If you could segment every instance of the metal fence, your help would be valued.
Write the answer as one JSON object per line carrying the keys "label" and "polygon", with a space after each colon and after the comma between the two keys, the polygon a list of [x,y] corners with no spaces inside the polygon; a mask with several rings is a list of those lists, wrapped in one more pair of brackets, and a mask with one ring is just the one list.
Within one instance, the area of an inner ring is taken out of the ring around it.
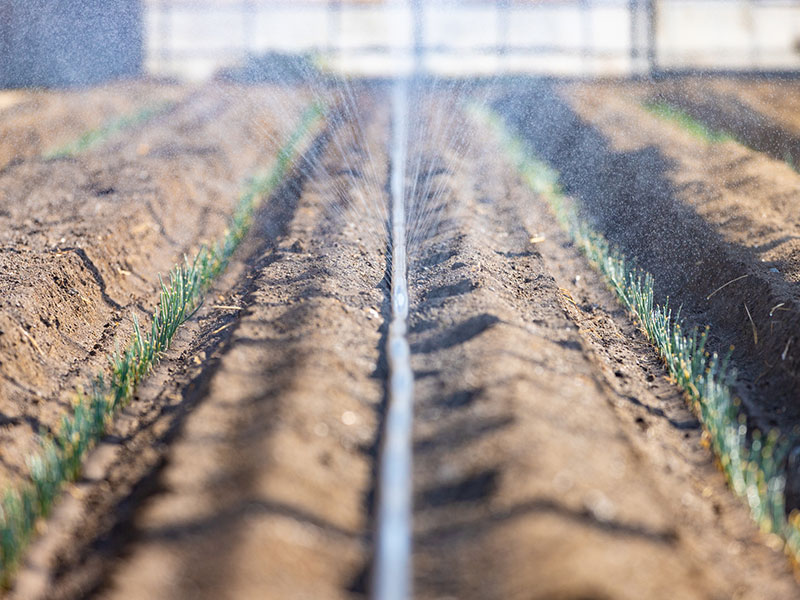
{"label": "metal fence", "polygon": [[575,76],[619,76],[648,74],[671,70],[702,69],[800,71],[800,0],[412,0],[408,2],[372,2],[345,0],[147,0],[145,7],[148,70],[154,73],[200,78],[247,55],[269,52],[310,53],[332,68],[355,74],[385,76],[405,67],[416,53],[425,71],[438,74],[473,75],[523,72]]}

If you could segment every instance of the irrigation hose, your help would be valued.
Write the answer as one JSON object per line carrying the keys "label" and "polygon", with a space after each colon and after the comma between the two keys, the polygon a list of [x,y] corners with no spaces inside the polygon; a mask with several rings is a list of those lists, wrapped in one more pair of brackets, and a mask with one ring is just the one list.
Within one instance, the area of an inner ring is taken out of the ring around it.
{"label": "irrigation hose", "polygon": [[392,97],[393,123],[391,154],[392,160],[390,187],[392,205],[391,288],[392,319],[390,324],[387,346],[389,373],[389,395],[384,437],[379,466],[377,529],[371,596],[374,600],[406,600],[411,597],[411,483],[412,463],[411,436],[413,416],[413,374],[410,362],[410,350],[407,338],[408,296],[407,272],[405,193],[405,171],[408,129],[408,81],[400,78],[395,84]]}

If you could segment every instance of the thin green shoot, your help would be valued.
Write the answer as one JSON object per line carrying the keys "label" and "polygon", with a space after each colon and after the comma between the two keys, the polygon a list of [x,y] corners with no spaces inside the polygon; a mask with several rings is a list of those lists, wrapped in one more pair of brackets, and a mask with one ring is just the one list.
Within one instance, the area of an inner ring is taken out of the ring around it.
{"label": "thin green shoot", "polygon": [[45,153],[42,157],[46,160],[75,156],[94,148],[104,143],[110,138],[122,131],[142,124],[172,109],[176,103],[169,101],[165,101],[143,107],[135,113],[114,118],[110,120],[100,127],[86,131],[78,138],[62,146],[53,149]]}
{"label": "thin green shoot", "polygon": [[664,101],[647,101],[642,104],[649,112],[665,120],[676,124],[694,136],[708,143],[718,143],[736,140],[731,134],[711,128],[701,121],[692,116],[684,110]]}

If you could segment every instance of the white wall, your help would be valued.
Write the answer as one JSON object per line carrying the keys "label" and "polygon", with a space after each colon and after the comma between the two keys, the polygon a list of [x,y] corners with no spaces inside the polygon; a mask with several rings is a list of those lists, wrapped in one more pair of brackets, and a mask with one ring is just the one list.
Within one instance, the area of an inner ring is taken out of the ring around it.
{"label": "white wall", "polygon": [[779,1],[748,2],[740,0],[722,1],[664,0],[659,4],[657,15],[658,49],[659,63],[666,67],[680,67],[685,64],[708,68],[731,68],[800,69],[800,7],[797,2]]}

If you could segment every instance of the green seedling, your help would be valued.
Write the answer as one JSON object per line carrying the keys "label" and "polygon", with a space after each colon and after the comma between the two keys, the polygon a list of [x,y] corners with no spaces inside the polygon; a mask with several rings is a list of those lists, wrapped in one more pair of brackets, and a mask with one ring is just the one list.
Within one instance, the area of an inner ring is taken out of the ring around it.
{"label": "green seedling", "polygon": [[726,132],[713,129],[693,117],[685,111],[669,103],[662,101],[649,101],[642,104],[651,113],[667,121],[673,122],[694,136],[709,143],[719,143],[729,141],[736,139],[730,134]]}
{"label": "green seedling", "polygon": [[135,113],[114,118],[98,128],[87,131],[78,138],[62,146],[46,152],[43,157],[46,160],[75,156],[94,148],[104,143],[110,138],[122,131],[137,126],[171,110],[176,103],[168,101],[144,107]]}

